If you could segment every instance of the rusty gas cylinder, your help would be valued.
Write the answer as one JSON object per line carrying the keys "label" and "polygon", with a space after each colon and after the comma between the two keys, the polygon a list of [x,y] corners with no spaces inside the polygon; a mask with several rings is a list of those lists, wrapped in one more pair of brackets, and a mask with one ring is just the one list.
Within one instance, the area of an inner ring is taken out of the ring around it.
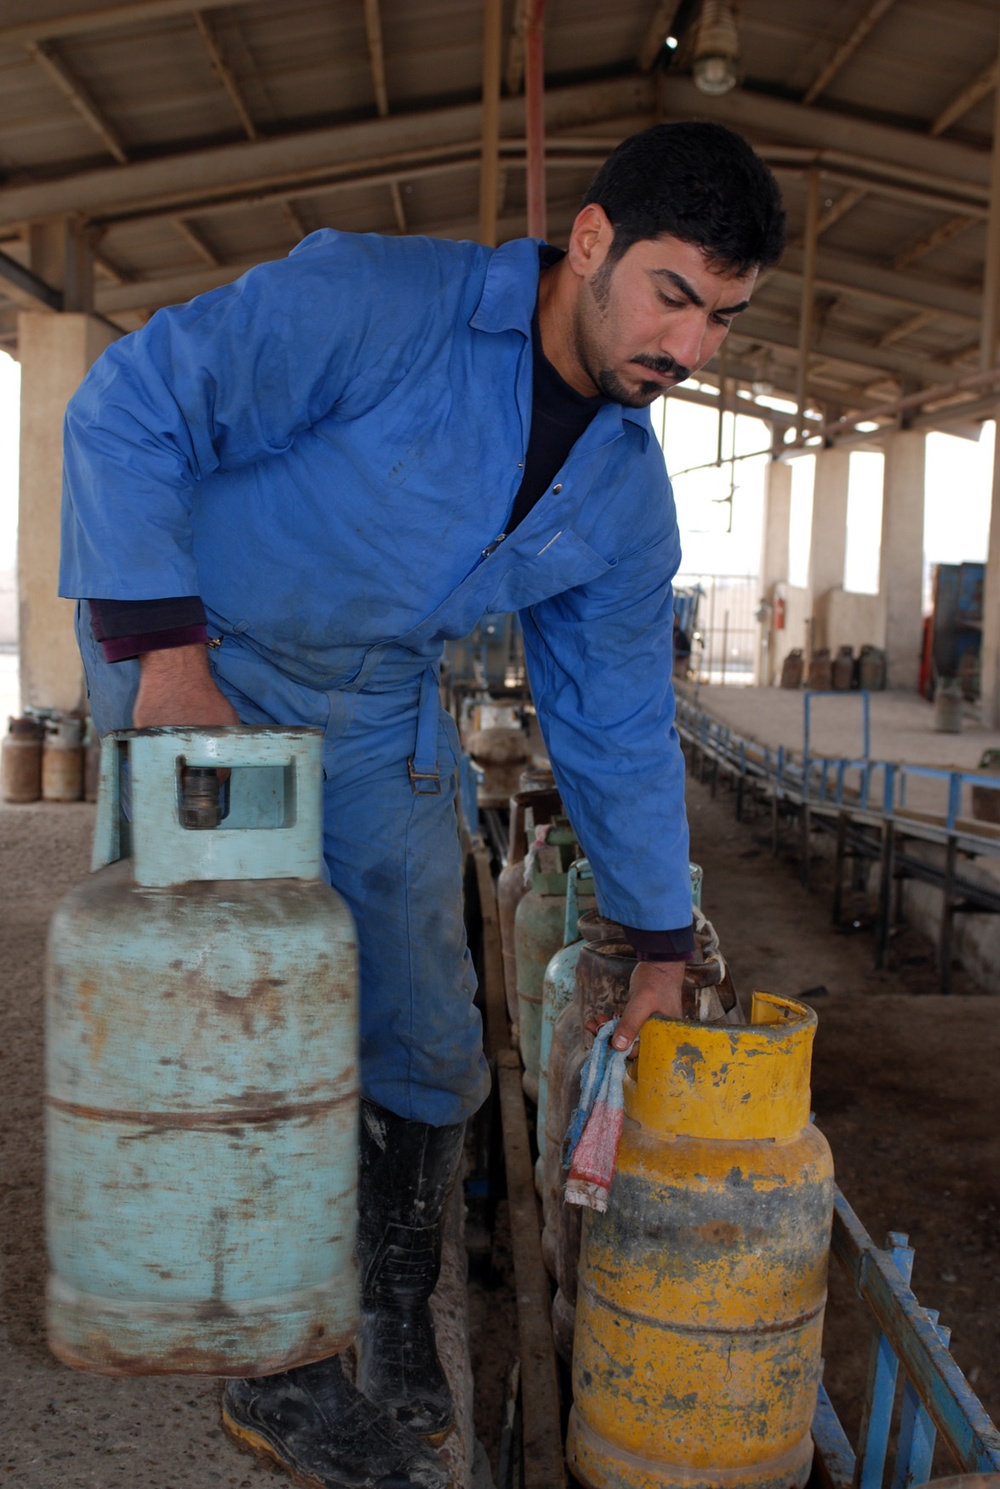
{"label": "rusty gas cylinder", "polygon": [[525,877],[524,861],[528,850],[529,835],[533,839],[535,826],[550,822],[555,814],[561,810],[560,795],[553,786],[520,791],[510,798],[510,808],[507,859],[497,881],[497,906],[501,940],[505,995],[511,1031],[511,1042],[516,1048],[518,1041],[518,1019],[515,932],[515,917],[518,904],[528,891],[529,883]]}
{"label": "rusty gas cylinder", "polygon": [[795,648],[786,655],[783,662],[780,677],[780,688],[792,690],[798,689],[801,685],[804,671],[804,657],[801,649]]}
{"label": "rusty gas cylinder", "polygon": [[[70,1366],[106,1373],[270,1374],[338,1352],[352,1340],[359,1316],[355,1259],[358,1076],[356,942],[350,912],[323,878],[321,730],[231,727],[148,730],[105,736],[92,874],[63,900],[51,925],[47,972],[47,1120],[48,1336],[53,1353]],[[219,769],[229,770],[227,816],[219,800]],[[125,761],[130,777],[130,821],[121,807]]]}
{"label": "rusty gas cylinder", "polygon": [[71,802],[83,799],[83,772],[82,719],[71,715],[58,715],[46,721],[42,752],[42,799],[51,802]]}
{"label": "rusty gas cylinder", "polygon": [[38,718],[26,717],[10,718],[8,732],[2,744],[2,794],[5,802],[20,804],[37,801],[41,795],[42,779],[43,724]]}
{"label": "rusty gas cylinder", "polygon": [[831,691],[833,682],[831,654],[828,648],[816,648],[810,657],[807,676],[807,687],[812,690],[823,691]]}
{"label": "rusty gas cylinder", "polygon": [[573,1365],[574,1402],[567,1441],[567,1462],[585,1489],[720,1489],[801,1489],[809,1477],[813,1452],[810,1428],[816,1401],[834,1188],[830,1147],[809,1119],[811,1051],[817,1015],[802,1003],[754,992],[751,1024],[736,1028],[654,1017],[644,1025],[633,1075],[625,1079],[625,1119],[606,1213],[585,1212]]}

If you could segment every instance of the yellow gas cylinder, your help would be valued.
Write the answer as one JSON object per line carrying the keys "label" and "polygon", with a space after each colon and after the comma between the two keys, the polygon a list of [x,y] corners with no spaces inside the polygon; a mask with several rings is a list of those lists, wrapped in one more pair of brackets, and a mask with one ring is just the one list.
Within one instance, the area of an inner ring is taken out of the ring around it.
{"label": "yellow gas cylinder", "polygon": [[633,1078],[625,1078],[625,1123],[607,1213],[585,1212],[573,1360],[574,1401],[567,1444],[567,1463],[587,1489],[802,1489],[813,1459],[810,1425],[816,1400],[834,1186],[829,1144],[809,1120],[811,1052],[817,1016],[801,1003],[755,991],[750,1025],[734,1027],[655,1018],[644,1024]]}

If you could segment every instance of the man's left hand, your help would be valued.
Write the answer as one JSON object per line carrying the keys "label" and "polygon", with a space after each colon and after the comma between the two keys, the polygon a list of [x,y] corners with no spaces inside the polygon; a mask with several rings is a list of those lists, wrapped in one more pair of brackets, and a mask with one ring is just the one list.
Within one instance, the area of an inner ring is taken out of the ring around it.
{"label": "man's left hand", "polygon": [[638,961],[631,976],[629,1000],[623,1012],[611,1042],[613,1048],[620,1051],[628,1049],[648,1017],[654,1013],[673,1018],[682,1018],[682,987],[687,963]]}

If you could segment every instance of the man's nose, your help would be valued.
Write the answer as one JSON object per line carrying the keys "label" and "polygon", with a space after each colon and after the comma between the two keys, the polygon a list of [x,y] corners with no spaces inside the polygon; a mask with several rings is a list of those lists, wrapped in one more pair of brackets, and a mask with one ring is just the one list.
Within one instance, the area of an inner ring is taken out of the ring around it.
{"label": "man's nose", "polygon": [[692,312],[672,322],[665,330],[660,343],[661,350],[680,364],[691,369],[699,368],[705,359],[707,325],[703,315],[692,308]]}

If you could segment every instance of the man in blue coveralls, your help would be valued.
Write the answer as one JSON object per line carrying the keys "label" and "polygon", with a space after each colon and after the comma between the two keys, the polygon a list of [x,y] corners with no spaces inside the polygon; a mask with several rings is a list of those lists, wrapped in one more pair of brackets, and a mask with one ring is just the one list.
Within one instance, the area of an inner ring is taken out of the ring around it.
{"label": "man in blue coveralls", "polygon": [[319,1489],[432,1489],[447,1482],[430,1444],[449,1431],[453,1414],[426,1307],[439,1270],[441,1210],[461,1155],[464,1122],[484,1100],[488,1082],[464,930],[455,810],[456,730],[437,700],[442,642],[467,635],[485,610],[519,610],[534,702],[565,805],[594,871],[602,913],[624,924],[640,959],[615,1044],[624,1049],[652,1012],[679,1017],[683,962],[693,949],[682,760],[673,724],[671,580],[681,556],[671,491],[647,406],[711,358],[783,244],[783,213],[773,176],[740,137],[715,124],[658,125],[621,143],[592,183],[563,252],[529,239],[491,250],[473,243],[315,232],[284,261],[257,267],[235,283],[163,312],[105,352],[69,405],[61,593],[79,598],[79,635],[97,729],[166,725],[297,724],[325,731],[324,833],[328,874],[356,917],[361,959],[361,1190],[358,1246],[364,1315],[354,1384],[336,1359],[225,1386],[224,1425],[239,1440]]}

